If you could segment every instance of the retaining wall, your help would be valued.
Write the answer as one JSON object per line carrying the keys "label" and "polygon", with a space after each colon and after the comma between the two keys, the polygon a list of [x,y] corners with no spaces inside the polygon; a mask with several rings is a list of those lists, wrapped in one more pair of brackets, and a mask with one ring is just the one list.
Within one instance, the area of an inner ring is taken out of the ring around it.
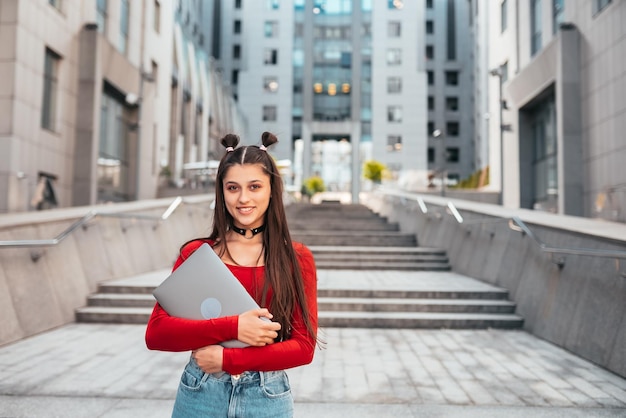
{"label": "retaining wall", "polygon": [[[626,225],[598,220],[552,214],[522,209],[508,209],[493,205],[427,196],[421,196],[427,208],[426,215],[422,212],[415,195],[391,191],[378,192],[368,196],[364,203],[376,212],[394,222],[398,222],[402,231],[415,233],[420,246],[444,248],[448,251],[453,271],[508,289],[511,297],[517,304],[517,312],[524,317],[524,328],[529,332],[568,350],[626,378],[626,259],[562,254],[553,255],[542,252],[530,237],[509,228],[507,221],[514,216],[519,217],[544,244],[555,247],[582,248],[626,251]],[[460,224],[446,206],[450,200],[465,220]]]}
{"label": "retaining wall", "polygon": [[[209,235],[212,219],[211,200],[206,196],[187,197],[166,221],[162,221],[96,216],[70,234],[57,245],[49,247],[17,248],[0,248],[0,346],[74,321],[74,309],[85,305],[87,296],[96,291],[98,283],[113,279],[123,278],[173,266],[179,247],[190,238]],[[0,216],[0,241],[53,239],[91,210],[104,214],[133,214],[161,216],[174,199],[163,199],[89,207],[84,207]]]}

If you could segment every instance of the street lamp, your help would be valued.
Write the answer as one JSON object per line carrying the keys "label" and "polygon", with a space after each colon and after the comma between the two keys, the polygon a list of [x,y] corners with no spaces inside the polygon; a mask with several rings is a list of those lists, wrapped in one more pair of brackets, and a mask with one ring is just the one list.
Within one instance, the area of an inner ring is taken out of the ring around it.
{"label": "street lamp", "polygon": [[443,130],[437,129],[432,132],[432,136],[437,139],[442,138],[440,139],[442,152],[440,153],[442,158],[440,166],[441,176],[441,197],[445,196],[445,182],[446,160],[446,156]]}
{"label": "street lamp", "polygon": [[498,198],[498,203],[503,206],[503,189],[504,185],[503,166],[503,133],[505,129],[503,123],[503,111],[504,107],[502,91],[503,79],[505,75],[502,65],[498,67],[490,70],[490,76],[498,77],[499,87],[499,94],[498,98],[499,104],[499,129],[500,155],[500,190]]}

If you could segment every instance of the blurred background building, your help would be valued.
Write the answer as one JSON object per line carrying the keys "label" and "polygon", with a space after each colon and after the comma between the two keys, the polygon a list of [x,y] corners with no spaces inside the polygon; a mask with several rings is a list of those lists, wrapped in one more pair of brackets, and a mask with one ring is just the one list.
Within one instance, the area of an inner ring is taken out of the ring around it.
{"label": "blurred background building", "polygon": [[223,151],[217,140],[229,131],[241,135],[244,144],[258,144],[263,130],[275,132],[282,141],[271,151],[286,169],[285,181],[295,190],[310,176],[320,175],[329,190],[350,192],[354,201],[366,184],[362,183],[362,163],[373,158],[389,169],[385,184],[405,190],[454,195],[456,184],[486,195],[495,195],[506,206],[626,221],[626,141],[620,134],[626,127],[625,3],[613,0],[380,0],[2,0],[0,10],[0,213],[159,197],[171,193],[194,192],[208,184]]}
{"label": "blurred background building", "polygon": [[490,118],[486,134],[489,139],[491,177],[497,189],[502,190],[504,206],[542,210],[571,215],[626,221],[626,140],[623,134],[626,124],[626,2],[612,0],[531,0],[527,2],[503,0],[498,2],[478,1],[473,3],[475,21],[488,31],[487,41],[479,44],[488,48],[487,63],[481,74],[490,74],[487,114]]}

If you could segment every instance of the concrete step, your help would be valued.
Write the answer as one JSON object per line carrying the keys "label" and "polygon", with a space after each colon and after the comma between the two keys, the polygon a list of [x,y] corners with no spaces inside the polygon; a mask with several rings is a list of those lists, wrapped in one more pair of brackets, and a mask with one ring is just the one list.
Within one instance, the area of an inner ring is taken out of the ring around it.
{"label": "concrete step", "polygon": [[383,231],[398,232],[400,227],[396,224],[388,223],[383,220],[359,221],[344,219],[331,220],[324,218],[317,219],[313,218],[295,221],[288,218],[288,224],[291,231],[310,231],[315,230],[338,231],[364,230],[373,231]]}
{"label": "concrete step", "polygon": [[378,255],[392,255],[396,254],[409,255],[445,255],[446,251],[440,248],[420,247],[385,247],[373,248],[369,246],[351,246],[307,246],[315,256],[327,254],[359,254]]}
{"label": "concrete step", "polygon": [[[490,328],[520,328],[523,324],[523,319],[515,314],[493,313],[458,312],[426,311],[385,311],[355,310],[345,311],[339,310],[329,311],[320,309],[318,314],[320,327],[353,327],[380,328],[384,327],[397,328],[462,328],[467,329]],[[152,307],[109,307],[94,306],[76,309],[76,321],[81,323],[146,324],[152,311]]]}
{"label": "concrete step", "polygon": [[[131,284],[125,284],[107,283],[105,282],[98,285],[98,293],[103,294],[146,294],[151,295],[154,290],[155,286],[154,285],[142,284],[135,285]],[[164,279],[168,276],[164,274],[163,279]]]}
{"label": "concrete step", "polygon": [[515,309],[515,304],[507,300],[463,299],[417,299],[395,298],[359,298],[323,297],[318,299],[318,310],[321,312],[333,311],[370,312],[437,312],[441,313],[445,312],[450,313],[494,313],[507,314],[514,313]]}
{"label": "concrete step", "polygon": [[299,242],[303,243],[308,246],[354,246],[357,242],[359,246],[394,247],[415,247],[417,244],[415,236],[411,234],[392,233],[388,232],[371,231],[353,231],[349,232],[341,231],[293,231],[291,234],[293,240]]}
{"label": "concrete step", "polygon": [[445,328],[454,329],[519,328],[523,326],[523,318],[513,314],[447,313],[401,312],[342,312],[334,311],[318,313],[320,327],[382,328],[415,328],[434,329]]}
{"label": "concrete step", "polygon": [[155,299],[151,294],[121,293],[97,293],[99,294],[94,294],[88,297],[86,305],[94,307],[96,306],[103,307],[153,307],[155,303]]}
{"label": "concrete step", "polygon": [[152,307],[107,307],[93,306],[80,308],[75,311],[76,321],[82,323],[100,323],[123,324],[147,324],[152,311]]}
{"label": "concrete step", "polygon": [[318,290],[318,298],[333,298],[390,299],[401,299],[414,300],[425,299],[448,300],[452,299],[457,300],[508,300],[508,291],[504,289],[495,289],[486,291],[480,290],[466,290],[462,289],[456,290],[394,290],[378,289],[374,290],[366,289],[342,289],[324,288]]}
{"label": "concrete step", "polygon": [[449,261],[444,250],[430,249],[422,249],[415,247],[372,247],[311,246],[310,248],[314,255],[317,268],[322,269],[352,269],[359,270],[368,269],[377,270],[381,269],[400,270],[431,270],[435,271],[450,270]]}
{"label": "concrete step", "polygon": [[451,268],[447,262],[443,262],[397,261],[392,260],[387,262],[381,261],[337,260],[329,260],[319,259],[315,261],[317,269],[338,270],[388,270],[411,271],[449,271]]}
{"label": "concrete step", "polygon": [[[508,300],[483,298],[484,299],[470,299],[463,297],[450,299],[434,298],[419,299],[415,298],[370,298],[348,297],[334,297],[318,297],[319,310],[336,310],[343,311],[347,310],[362,311],[389,311],[393,310],[404,311],[443,311],[456,312],[461,311],[470,312],[484,312],[489,311],[508,312],[516,306]],[[154,306],[155,300],[152,295],[138,294],[95,294],[88,298],[88,307],[139,308],[150,308]]]}
{"label": "concrete step", "polygon": [[[509,292],[504,289],[496,289],[487,291],[473,290],[393,290],[379,289],[375,290],[365,289],[347,289],[319,288],[318,293],[318,298],[347,298],[374,299],[378,298],[389,299],[435,299],[448,300],[452,299],[471,300],[506,300]],[[152,293],[156,286],[140,286],[108,285],[104,283],[99,286],[99,291],[88,299],[93,301],[92,306],[124,306],[141,304],[150,307],[154,300]],[[129,304],[128,300],[137,302]]]}
{"label": "concrete step", "polygon": [[[320,311],[318,315],[320,327],[390,328],[423,328],[432,329],[445,328],[468,329],[501,328],[520,328],[523,324],[523,318],[513,314],[460,313],[438,312],[369,312],[341,311]],[[146,324],[149,319],[152,309],[148,308],[114,307],[86,307],[76,310],[76,321],[83,323],[109,323]]]}

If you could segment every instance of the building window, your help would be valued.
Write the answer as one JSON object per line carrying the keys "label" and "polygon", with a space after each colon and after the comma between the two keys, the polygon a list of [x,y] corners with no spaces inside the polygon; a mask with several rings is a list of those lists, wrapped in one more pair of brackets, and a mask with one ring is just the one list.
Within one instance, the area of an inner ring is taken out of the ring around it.
{"label": "building window", "polygon": [[556,111],[555,110],[554,98],[550,98],[537,106],[529,116],[529,121],[532,128],[530,141],[532,139],[533,147],[533,154],[532,169],[534,180],[534,204],[540,207],[555,205],[558,198],[558,168],[557,158],[558,154],[557,145]]}
{"label": "building window", "polygon": [[432,45],[426,45],[425,49],[425,53],[426,59],[430,60],[434,59],[434,46]]}
{"label": "building window", "polygon": [[293,54],[293,66],[299,68],[303,67],[304,63],[304,51],[301,49],[294,49]]}
{"label": "building window", "polygon": [[263,113],[262,120],[267,122],[276,121],[277,121],[277,107],[275,106],[263,106]]}
{"label": "building window", "polygon": [[276,49],[270,48],[266,48],[264,52],[264,64],[267,65],[277,65],[278,63],[278,50]]}
{"label": "building window", "polygon": [[267,0],[267,8],[271,10],[278,10],[280,6],[280,0]]}
{"label": "building window", "polygon": [[507,28],[508,23],[507,6],[507,0],[503,0],[500,6],[501,24],[501,32],[504,32]]}
{"label": "building window", "polygon": [[541,49],[542,43],[541,20],[541,0],[531,0],[531,16],[530,14],[531,22],[531,56],[533,56]]}
{"label": "building window", "polygon": [[445,74],[446,85],[451,86],[457,86],[458,84],[458,71],[446,71]]}
{"label": "building window", "polygon": [[564,19],[564,0],[553,0],[553,34],[556,34],[558,30],[560,25]]}
{"label": "building window", "polygon": [[388,122],[393,123],[401,123],[402,121],[402,107],[400,106],[388,106]]}
{"label": "building window", "polygon": [[242,0],[235,0],[235,3],[234,8],[237,9],[241,9],[242,5]]}
{"label": "building window", "polygon": [[451,61],[457,60],[456,59],[456,8],[455,6],[456,2],[452,0],[449,0],[447,7],[447,22],[446,26],[447,34],[446,38],[447,44],[447,59]]}
{"label": "building window", "polygon": [[612,0],[594,0],[592,5],[593,9],[593,13],[594,15],[600,12],[601,11],[610,4]]}
{"label": "building window", "polygon": [[404,5],[404,1],[402,0],[388,0],[388,8],[390,9],[394,9],[399,10],[403,9]]}
{"label": "building window", "polygon": [[390,152],[396,152],[401,151],[402,147],[402,137],[399,135],[388,135],[387,138],[387,150]]}
{"label": "building window", "polygon": [[458,98],[456,97],[446,97],[446,110],[449,111],[455,112],[459,110],[458,103]]}
{"label": "building window", "polygon": [[264,25],[264,33],[266,38],[273,38],[278,37],[278,22],[274,21],[266,21]]}
{"label": "building window", "polygon": [[459,136],[460,130],[459,126],[459,122],[453,121],[455,122],[447,122],[446,125],[446,132],[447,136],[452,137],[454,137]]}
{"label": "building window", "polygon": [[241,57],[241,47],[239,44],[235,44],[234,46],[233,44],[233,59],[240,59]]}
{"label": "building window", "polygon": [[396,38],[401,37],[401,22],[397,21],[390,21],[392,22],[388,22],[388,37],[392,38]]}
{"label": "building window", "polygon": [[427,136],[432,136],[435,129],[435,126],[433,121],[429,121],[427,124]]}
{"label": "building window", "polygon": [[429,70],[428,72],[427,70],[427,79],[428,85],[432,85],[431,86],[435,84],[435,77],[434,72]]}
{"label": "building window", "polygon": [[402,61],[402,50],[400,49],[395,48],[391,48],[387,50],[387,64],[390,65],[401,65]]}
{"label": "building window", "polygon": [[239,70],[238,69],[234,69],[231,73],[231,84],[233,85],[237,85],[238,83]]}
{"label": "building window", "polygon": [[296,22],[294,25],[294,38],[303,38],[304,36],[304,24],[301,22]]}
{"label": "building window", "polygon": [[433,0],[426,0],[426,8],[428,9],[432,9],[433,7]]}
{"label": "building window", "polygon": [[429,111],[431,111],[435,110],[435,100],[434,96],[428,96],[427,101],[427,107]]}
{"label": "building window", "polygon": [[446,153],[445,158],[446,156],[446,162],[451,163],[458,163],[460,160],[460,151],[458,147],[447,147],[446,149]]}
{"label": "building window", "polygon": [[242,26],[241,20],[236,20],[234,21],[233,32],[235,34],[241,34]]}
{"label": "building window", "polygon": [[402,92],[402,79],[399,77],[388,77],[387,80],[387,92],[393,94]]}
{"label": "building window", "polygon": [[278,81],[277,77],[265,77],[263,83],[264,91],[270,93],[276,93],[278,90]]}
{"label": "building window", "polygon": [[97,188],[98,202],[126,201],[131,199],[130,188],[130,172],[131,162],[129,156],[129,143],[128,139],[129,125],[128,108],[120,101],[106,82],[101,99],[99,141],[97,167]]}
{"label": "building window", "polygon": [[431,20],[427,20],[426,23],[426,34],[434,34],[434,22]]}
{"label": "building window", "polygon": [[123,54],[126,54],[128,44],[129,28],[129,0],[121,0],[120,7],[120,34],[118,50]]}
{"label": "building window", "polygon": [[43,89],[42,112],[41,124],[42,128],[54,131],[56,127],[57,105],[58,85],[58,81],[60,61],[60,56],[46,47],[44,66],[44,82]]}
{"label": "building window", "polygon": [[97,7],[96,12],[96,19],[98,30],[102,35],[106,33],[107,18],[108,0],[97,0],[96,7]]}

